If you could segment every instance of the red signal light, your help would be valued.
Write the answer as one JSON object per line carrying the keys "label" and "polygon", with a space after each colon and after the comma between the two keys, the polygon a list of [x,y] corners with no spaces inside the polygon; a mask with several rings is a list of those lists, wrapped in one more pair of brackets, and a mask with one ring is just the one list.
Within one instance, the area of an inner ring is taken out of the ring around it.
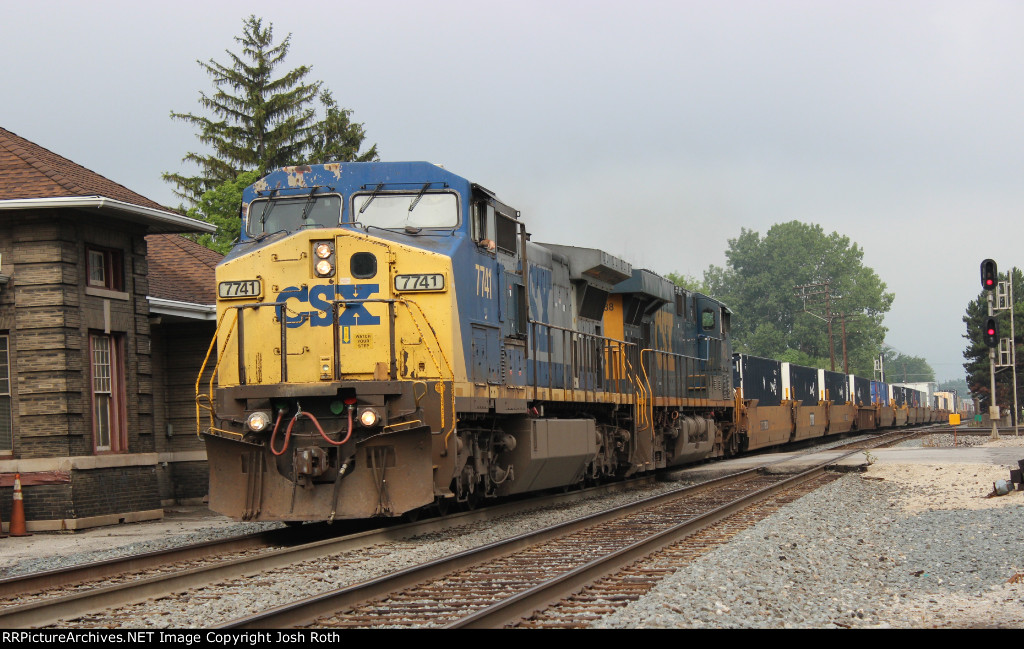
{"label": "red signal light", "polygon": [[983,289],[988,290],[995,290],[998,279],[998,275],[996,262],[991,259],[985,259],[981,264],[980,270],[981,272],[981,280]]}
{"label": "red signal light", "polygon": [[998,346],[998,330],[995,318],[989,316],[986,320],[983,334],[984,341],[987,347],[993,348]]}

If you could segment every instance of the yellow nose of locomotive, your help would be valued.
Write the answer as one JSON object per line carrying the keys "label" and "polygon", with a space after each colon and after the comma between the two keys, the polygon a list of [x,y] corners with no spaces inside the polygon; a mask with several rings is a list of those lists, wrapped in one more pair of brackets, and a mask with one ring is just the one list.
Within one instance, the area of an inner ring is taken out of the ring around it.
{"label": "yellow nose of locomotive", "polygon": [[[378,240],[355,232],[332,230],[314,230],[289,236],[218,266],[220,335],[219,386],[226,386],[366,380],[380,381],[450,377],[453,345],[452,314],[456,309],[450,292],[450,260],[441,255]],[[437,348],[433,354],[425,351],[430,345]]]}

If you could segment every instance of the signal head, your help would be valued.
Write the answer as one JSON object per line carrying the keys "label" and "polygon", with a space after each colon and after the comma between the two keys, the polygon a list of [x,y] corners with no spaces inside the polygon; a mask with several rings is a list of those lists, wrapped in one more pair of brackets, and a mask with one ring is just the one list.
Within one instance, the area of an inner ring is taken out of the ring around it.
{"label": "signal head", "polygon": [[995,317],[987,317],[984,324],[983,335],[984,341],[987,347],[993,348],[997,347],[999,338],[997,325]]}
{"label": "signal head", "polygon": [[998,275],[996,262],[991,259],[985,259],[981,264],[981,281],[983,289],[991,291],[995,289],[998,282]]}

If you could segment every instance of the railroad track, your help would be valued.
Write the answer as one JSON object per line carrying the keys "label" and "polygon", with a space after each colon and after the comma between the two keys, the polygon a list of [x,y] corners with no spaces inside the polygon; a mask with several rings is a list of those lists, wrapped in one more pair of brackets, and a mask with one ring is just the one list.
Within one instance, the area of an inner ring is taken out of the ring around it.
{"label": "railroad track", "polygon": [[901,442],[918,437],[935,433],[934,425],[921,427],[907,430],[903,429],[886,431],[866,437],[862,437],[851,440],[847,443],[835,448],[841,448],[854,450],[859,449],[882,448],[892,446]]}
{"label": "railroad track", "polygon": [[656,587],[661,580],[696,561],[719,546],[729,542],[732,537],[771,515],[781,507],[840,477],[837,473],[823,473],[761,500],[728,516],[618,570],[597,579],[574,592],[559,597],[558,601],[536,609],[507,624],[519,628],[583,628],[640,598]]}
{"label": "railroad track", "polygon": [[[86,626],[99,626],[104,616],[97,612],[183,592],[233,578],[276,570],[299,563],[320,560],[326,556],[367,550],[371,554],[374,546],[405,537],[425,534],[500,517],[525,507],[520,502],[450,515],[446,517],[368,530],[340,536],[327,525],[313,525],[269,531],[39,573],[34,573],[0,580],[0,628],[27,628],[58,624],[81,623]],[[620,483],[532,500],[529,506],[538,508],[580,500],[605,492],[610,493],[651,484],[653,479],[644,478],[628,483]],[[364,560],[366,555],[353,554],[352,560]]]}
{"label": "railroad track", "polygon": [[[733,530],[740,519],[745,527],[775,511],[781,504],[797,498],[838,476],[825,475],[825,467],[837,461],[834,457],[800,474],[768,473],[753,469],[533,532],[359,584],[302,600],[232,622],[227,628],[278,628],[303,626],[324,628],[395,627],[491,628],[518,624],[554,603],[588,598],[574,593],[600,579],[612,579],[621,600],[623,588],[635,595],[638,586],[632,576],[642,572],[650,585],[667,572],[661,567],[649,573],[645,567],[635,567],[619,578],[618,571],[657,552],[717,523]],[[756,510],[747,507],[774,497],[774,504],[763,504]],[[723,541],[731,535],[714,531]],[[601,614],[590,607],[587,615]],[[537,620],[548,619],[543,612]],[[599,608],[608,606],[602,599]]]}
{"label": "railroad track", "polygon": [[[154,598],[164,598],[246,575],[257,575],[270,571],[287,569],[303,562],[314,562],[312,579],[316,579],[325,556],[349,553],[356,563],[374,560],[374,546],[405,536],[423,534],[506,515],[524,505],[515,503],[493,508],[339,538],[329,538],[295,546],[296,530],[281,530],[107,562],[65,570],[0,580],[0,607],[0,628],[28,628],[57,624],[99,627],[120,625],[131,612],[109,614],[100,612]],[[587,491],[549,497],[540,503],[531,500],[531,507],[543,507],[545,502],[563,502],[588,497]],[[216,594],[196,594],[197,599],[217,598]],[[304,534],[312,532],[314,526],[305,526]],[[629,487],[616,484],[612,489]],[[704,489],[714,488],[711,482]]]}

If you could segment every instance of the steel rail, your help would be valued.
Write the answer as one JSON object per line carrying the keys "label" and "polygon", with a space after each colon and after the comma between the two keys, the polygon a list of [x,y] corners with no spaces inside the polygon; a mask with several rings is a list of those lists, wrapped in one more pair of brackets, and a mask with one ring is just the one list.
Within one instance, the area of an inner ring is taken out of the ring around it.
{"label": "steel rail", "polygon": [[116,558],[63,568],[24,574],[0,579],[0,598],[4,599],[57,587],[110,578],[130,571],[142,571],[182,561],[198,560],[223,551],[242,551],[262,548],[285,542],[283,535],[291,530],[280,529],[230,537],[223,539],[162,550],[153,551],[127,557]]}
{"label": "steel rail", "polygon": [[[465,568],[473,566],[649,508],[716,488],[744,477],[757,474],[764,467],[758,466],[607,510],[462,552],[361,583],[323,593],[223,624],[219,628],[241,629],[281,628],[307,626],[317,619],[419,584],[431,581]],[[499,604],[512,612],[479,613],[481,622],[475,621],[474,615],[467,617],[466,626],[489,626],[496,620],[519,616],[517,602],[524,601],[523,607],[535,606],[535,602],[551,597],[543,591],[551,585],[522,592]],[[778,490],[774,485],[759,491],[686,522],[690,533],[711,524],[758,499],[766,498]],[[566,583],[565,588],[577,588],[579,584],[591,581],[595,573],[603,574],[602,562],[610,559],[594,560],[580,569],[581,573],[569,572],[552,580],[551,584]],[[787,478],[780,477],[780,482],[789,487],[820,474],[827,466],[860,451],[833,452],[831,457],[812,468]],[[655,542],[648,539],[624,551],[614,553],[614,557],[623,556],[622,561],[629,562],[636,553],[649,553],[654,550],[644,548]],[[655,538],[664,538],[666,533],[658,533]],[[460,626],[462,622],[455,622],[450,626]],[[803,458],[789,458],[793,461]]]}
{"label": "steel rail", "polygon": [[[634,481],[618,483],[534,499],[448,515],[444,517],[374,529],[338,537],[327,538],[248,556],[218,561],[212,564],[108,586],[102,586],[71,594],[0,608],[0,628],[27,628],[53,624],[108,608],[126,605],[174,592],[208,585],[217,580],[237,577],[242,574],[252,574],[327,555],[348,551],[381,541],[441,530],[469,523],[503,516],[526,507],[533,508],[581,499],[602,492],[612,492],[633,488],[654,480],[646,476]],[[221,550],[234,552],[276,545],[261,540],[268,536],[273,540],[302,536],[301,527],[253,534],[68,568],[7,578],[1,582],[7,597],[29,594],[49,588],[106,579],[134,571],[143,571],[178,562],[205,559]]]}
{"label": "steel rail", "polygon": [[597,558],[585,564],[518,594],[480,609],[473,613],[449,624],[444,628],[500,628],[526,617],[577,592],[586,585],[637,561],[694,533],[706,528],[739,511],[768,498],[781,491],[790,489],[823,473],[827,465],[835,461],[830,461],[746,495],[715,509],[682,522],[670,528],[649,536],[619,550]]}

